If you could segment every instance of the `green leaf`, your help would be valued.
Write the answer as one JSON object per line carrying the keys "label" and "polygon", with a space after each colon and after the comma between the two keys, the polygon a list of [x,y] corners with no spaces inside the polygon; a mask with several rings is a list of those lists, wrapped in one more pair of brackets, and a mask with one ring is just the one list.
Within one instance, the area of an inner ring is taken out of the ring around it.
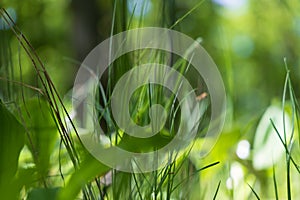
{"label": "green leaf", "polygon": [[[22,188],[22,187],[29,188],[36,187],[36,180],[38,180],[38,177],[36,172],[36,168],[32,167],[26,167],[19,166],[15,179],[15,186],[18,187],[19,192]],[[21,156],[22,158],[22,155]]]}
{"label": "green leaf", "polygon": [[59,188],[42,188],[38,189],[34,189],[30,191],[28,195],[27,200],[52,200],[56,199],[57,194],[59,190]]}
{"label": "green leaf", "polygon": [[73,173],[68,183],[59,193],[58,198],[59,200],[72,199],[76,199],[76,198],[80,191],[84,186],[86,184],[91,181],[96,177],[99,177],[106,174],[110,169],[110,168],[101,163],[92,156],[87,152],[83,149],[85,156],[84,154],[85,157],[78,170]]}
{"label": "green leaf", "polygon": [[21,110],[23,114],[26,125],[29,131],[30,139],[27,143],[28,147],[32,154],[37,169],[42,179],[48,175],[48,171],[50,167],[50,157],[54,147],[55,143],[58,138],[57,129],[56,125],[52,116],[50,108],[46,101],[41,99],[35,98],[26,102],[26,106],[22,107]]}
{"label": "green leaf", "polygon": [[138,138],[131,136],[127,134],[124,134],[118,146],[119,147],[125,150],[133,152],[147,152],[162,148],[163,147],[169,143],[173,138],[173,137],[161,134],[157,134],[151,137],[147,138]]}
{"label": "green leaf", "polygon": [[1,162],[0,167],[0,195],[5,199],[17,198],[16,197],[19,193],[14,183],[14,178],[18,168],[18,161],[20,152],[24,145],[25,136],[25,132],[24,128],[17,120],[12,113],[8,111],[4,104],[0,100],[0,124],[1,122],[0,129],[0,158]]}

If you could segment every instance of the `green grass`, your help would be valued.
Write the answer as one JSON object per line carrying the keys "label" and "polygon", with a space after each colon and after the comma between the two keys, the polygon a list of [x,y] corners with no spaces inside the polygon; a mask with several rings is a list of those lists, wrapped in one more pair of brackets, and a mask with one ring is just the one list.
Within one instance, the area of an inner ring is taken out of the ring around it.
{"label": "green grass", "polygon": [[[282,95],[283,137],[276,123],[270,118],[270,123],[274,129],[285,151],[285,157],[268,169],[257,171],[252,167],[252,159],[243,161],[236,157],[230,148],[236,144],[240,138],[226,135],[226,131],[230,133],[236,133],[234,127],[229,130],[225,130],[213,152],[203,159],[197,158],[197,146],[202,140],[201,130],[205,130],[205,123],[201,123],[201,127],[193,148],[188,148],[179,155],[170,155],[170,164],[156,171],[145,173],[127,173],[115,170],[99,162],[86,151],[81,142],[76,129],[76,125],[72,123],[69,107],[70,102],[65,102],[57,90],[51,79],[46,67],[27,38],[13,22],[5,10],[1,8],[0,15],[10,27],[11,32],[5,35],[1,35],[1,65],[4,69],[0,76],[2,94],[0,106],[1,132],[1,162],[0,195],[7,199],[22,198],[35,199],[165,199],[230,199],[256,198],[297,199],[300,172],[299,163],[299,121],[298,117],[300,108],[292,83],[289,70],[285,61],[287,72]],[[148,141],[141,144],[139,140],[135,140],[121,131],[113,119],[110,107],[111,96],[113,88],[120,77],[132,68],[150,60],[164,64],[168,64],[167,59],[169,55],[162,52],[154,51],[139,51],[123,56],[115,62],[108,71],[108,80],[103,85],[99,84],[96,107],[98,114],[98,123],[104,123],[105,133],[115,144],[136,152],[152,151],[164,145],[162,141],[166,135],[170,137],[176,132],[178,119],[180,115],[180,102],[176,101],[176,94],[172,94],[171,98],[165,98],[163,86],[149,84],[142,87],[132,96],[131,114],[136,123],[144,125],[150,122],[148,110],[151,105],[159,103],[166,106],[170,114],[164,132]],[[114,0],[114,9],[111,30],[111,35],[135,26],[142,27],[146,20],[142,17],[135,19],[134,14],[128,16],[124,2]],[[227,188],[226,183],[230,169],[230,163],[239,162],[246,175],[237,187]],[[26,54],[33,67],[37,81],[35,85],[27,84],[22,77],[22,66],[21,53]],[[11,46],[7,41],[7,36],[16,38],[20,47],[18,63],[12,63]],[[189,72],[191,65],[182,59],[178,59],[172,63],[174,69],[185,75]],[[201,9],[202,1],[177,20],[170,27],[175,28],[196,9]],[[286,123],[287,114],[292,120],[292,130],[286,130]],[[238,193],[241,188],[246,191],[244,195]],[[223,158],[224,151],[232,156]],[[20,77],[16,78],[16,70],[19,70]],[[287,131],[291,131],[291,137],[287,138]],[[209,118],[209,106],[205,116]],[[123,68],[116,68],[121,64],[126,66]],[[180,88],[180,80],[175,85]],[[168,23],[161,19],[164,25]],[[281,187],[284,182],[286,188]]]}

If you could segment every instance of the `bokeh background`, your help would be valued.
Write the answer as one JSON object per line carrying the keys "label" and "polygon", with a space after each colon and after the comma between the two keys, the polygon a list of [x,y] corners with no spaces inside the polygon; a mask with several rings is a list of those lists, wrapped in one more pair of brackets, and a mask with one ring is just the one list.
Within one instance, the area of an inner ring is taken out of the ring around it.
{"label": "bokeh background", "polygon": [[[171,27],[195,39],[201,39],[201,45],[206,49],[217,65],[222,75],[226,89],[228,103],[226,124],[222,135],[216,147],[208,157],[200,161],[196,157],[192,159],[196,166],[203,162],[219,160],[222,164],[218,167],[205,173],[201,179],[206,191],[214,191],[219,181],[218,177],[222,179],[221,195],[240,199],[246,197],[252,198],[250,189],[247,184],[255,185],[256,190],[264,197],[272,199],[274,196],[272,178],[272,165],[276,164],[278,173],[278,180],[285,181],[285,175],[280,171],[285,169],[285,160],[283,151],[279,151],[278,160],[260,165],[272,153],[268,150],[275,147],[268,144],[268,138],[260,143],[255,141],[255,137],[263,137],[271,132],[268,128],[268,116],[278,116],[282,113],[276,109],[280,103],[283,93],[283,88],[286,72],[286,64],[289,69],[296,95],[299,95],[300,79],[300,2],[295,0],[208,0],[201,2],[197,0],[167,0],[163,3],[159,0],[116,0],[116,4],[111,0],[2,0],[0,4],[12,17],[22,32],[27,37],[45,65],[55,85],[62,96],[71,90],[76,73],[85,56],[98,44],[111,35],[132,28],[150,26]],[[20,50],[18,42],[2,19],[0,19],[1,43],[11,46],[11,60],[3,63],[13,66],[18,62]],[[21,54],[23,79],[25,83],[36,86],[36,78],[30,61],[23,51]],[[297,178],[294,182],[294,188],[300,188],[299,173]],[[286,188],[279,185],[280,194],[285,197]],[[292,194],[300,196],[299,191],[294,190]],[[6,96],[1,91],[0,96]],[[281,148],[279,142],[276,148]],[[267,115],[263,121],[263,114]],[[294,157],[299,160],[299,155]],[[264,149],[263,153],[258,149]]]}
{"label": "bokeh background", "polygon": [[[231,97],[235,109],[234,116],[253,115],[263,110],[270,102],[272,98],[280,97],[282,93],[282,86],[284,79],[285,69],[283,61],[286,57],[288,65],[291,70],[295,86],[299,86],[299,64],[298,47],[300,32],[299,4],[297,0],[279,1],[229,0],[213,0],[205,1],[173,28],[195,39],[201,37],[203,46],[211,55],[222,73],[228,93]],[[43,0],[38,1],[30,0],[25,2],[14,0],[3,0],[2,4],[15,19],[17,24],[33,45],[46,65],[49,72],[62,93],[71,87],[78,65],[95,45],[109,37],[111,33],[113,10],[113,1],[95,0],[82,1],[78,0],[67,1]],[[119,29],[115,27],[114,34],[128,28],[121,23],[128,21],[137,2],[133,22],[129,28],[141,26],[159,26],[170,27],[179,19],[196,6],[200,2],[196,0],[180,1],[168,0],[164,9],[160,1],[150,0],[142,1],[136,0],[118,1],[117,11],[127,9],[125,16],[121,16],[121,12],[116,14],[115,22],[119,25]],[[1,29],[9,29],[4,24]],[[139,22],[142,14],[143,22]],[[16,42],[13,38],[10,42]]]}

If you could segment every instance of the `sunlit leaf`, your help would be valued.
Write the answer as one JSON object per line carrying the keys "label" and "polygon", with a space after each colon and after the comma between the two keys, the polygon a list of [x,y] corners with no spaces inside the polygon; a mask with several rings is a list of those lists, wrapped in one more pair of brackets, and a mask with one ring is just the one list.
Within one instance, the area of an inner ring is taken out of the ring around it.
{"label": "sunlit leaf", "polygon": [[[278,131],[282,138],[284,138],[283,114],[282,109],[276,105],[272,105],[267,108],[259,123],[256,131],[255,136],[253,147],[253,165],[255,169],[260,170],[272,167],[283,155],[285,151],[284,147],[281,143],[279,138],[271,124],[271,119],[276,125]],[[285,115],[285,121],[286,133],[288,139],[291,134],[291,121],[287,113]]]}

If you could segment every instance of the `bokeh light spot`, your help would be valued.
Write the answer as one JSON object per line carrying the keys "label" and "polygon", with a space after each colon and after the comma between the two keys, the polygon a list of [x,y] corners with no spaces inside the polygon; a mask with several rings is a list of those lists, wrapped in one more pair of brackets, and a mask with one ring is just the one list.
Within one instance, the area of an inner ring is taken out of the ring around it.
{"label": "bokeh light spot", "polygon": [[[17,14],[15,10],[16,9],[9,7],[11,8],[7,8],[6,11],[10,17],[14,22],[15,24],[17,20]],[[10,25],[8,24],[7,24],[6,20],[1,17],[0,20],[0,30],[6,30],[10,29]]]}
{"label": "bokeh light spot", "polygon": [[239,158],[242,159],[247,159],[249,157],[250,151],[250,143],[246,140],[242,140],[238,143],[236,153]]}
{"label": "bokeh light spot", "polygon": [[131,0],[127,1],[127,3],[128,9],[130,13],[131,14],[132,14],[136,17],[141,17],[139,16],[147,15],[151,9],[152,8],[152,4],[150,0]]}

